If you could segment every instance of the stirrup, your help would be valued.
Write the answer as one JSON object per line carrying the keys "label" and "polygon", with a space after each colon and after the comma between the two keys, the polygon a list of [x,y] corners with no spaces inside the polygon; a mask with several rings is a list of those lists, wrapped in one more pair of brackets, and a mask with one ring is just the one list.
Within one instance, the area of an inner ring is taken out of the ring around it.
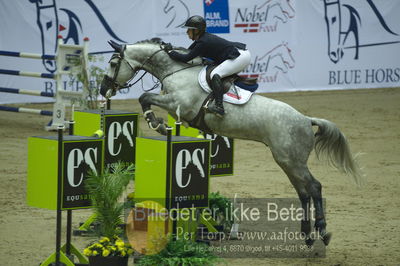
{"label": "stirrup", "polygon": [[223,117],[225,115],[225,111],[224,108],[222,108],[214,104],[215,105],[208,106],[208,110],[216,115],[220,117]]}

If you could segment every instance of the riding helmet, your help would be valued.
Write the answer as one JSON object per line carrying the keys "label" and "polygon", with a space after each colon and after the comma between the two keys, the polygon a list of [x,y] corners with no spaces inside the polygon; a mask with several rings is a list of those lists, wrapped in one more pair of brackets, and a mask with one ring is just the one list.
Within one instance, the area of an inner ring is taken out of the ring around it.
{"label": "riding helmet", "polygon": [[204,18],[198,15],[195,15],[188,18],[183,27],[185,28],[196,29],[200,30],[201,31],[205,31],[206,27],[206,22]]}

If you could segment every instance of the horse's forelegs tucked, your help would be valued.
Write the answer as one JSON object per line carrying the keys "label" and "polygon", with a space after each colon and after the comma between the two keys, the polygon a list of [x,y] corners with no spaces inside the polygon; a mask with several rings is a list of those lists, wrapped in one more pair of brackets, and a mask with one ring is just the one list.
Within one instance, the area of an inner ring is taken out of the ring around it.
{"label": "horse's forelegs tucked", "polygon": [[149,93],[143,93],[139,98],[139,102],[141,105],[143,112],[144,113],[149,110],[151,110],[151,103],[149,98],[151,94]]}
{"label": "horse's forelegs tucked", "polygon": [[163,119],[161,118],[156,117],[156,116],[151,108],[151,105],[155,103],[152,100],[153,97],[156,97],[160,95],[149,93],[144,93],[140,96],[139,100],[140,104],[141,104],[144,115],[144,117],[148,124],[150,128],[154,130],[163,135],[166,135],[167,133],[166,129],[167,125],[165,124]]}

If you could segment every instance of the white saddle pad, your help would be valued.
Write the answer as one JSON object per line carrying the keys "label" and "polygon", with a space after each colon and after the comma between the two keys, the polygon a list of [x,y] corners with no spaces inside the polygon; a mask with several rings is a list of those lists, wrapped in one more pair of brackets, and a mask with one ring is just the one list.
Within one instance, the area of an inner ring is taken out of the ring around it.
{"label": "white saddle pad", "polygon": [[[223,100],[226,102],[239,105],[247,103],[251,97],[253,93],[249,91],[242,89],[238,86],[232,85],[228,92],[224,94]],[[200,85],[206,92],[210,93],[212,90],[209,86],[206,79],[206,67],[204,67],[200,72],[198,76],[198,81]]]}

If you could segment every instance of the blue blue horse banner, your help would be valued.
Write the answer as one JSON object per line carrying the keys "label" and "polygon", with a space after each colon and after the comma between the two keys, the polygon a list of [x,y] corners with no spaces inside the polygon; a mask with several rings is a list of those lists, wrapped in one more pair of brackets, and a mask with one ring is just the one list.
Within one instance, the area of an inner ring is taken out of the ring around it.
{"label": "blue blue horse banner", "polygon": [[[61,35],[65,43],[74,44],[81,44],[86,36],[90,38],[89,51],[98,54],[98,61],[94,64],[105,68],[111,52],[106,40],[112,40],[123,43],[130,43],[154,37],[158,37],[177,46],[187,47],[192,43],[182,26],[186,19],[193,15],[201,15],[206,18],[208,31],[234,41],[245,42],[252,55],[251,64],[240,74],[257,78],[260,85],[258,92],[267,92],[394,87],[400,87],[400,25],[398,17],[400,13],[400,0],[254,0],[151,0],[147,1],[137,0],[98,1],[90,0],[21,0],[19,1],[0,1],[0,50],[51,55],[56,54],[57,35]],[[0,69],[56,73],[56,67],[53,61],[45,59],[35,60],[1,56]],[[51,80],[12,76],[0,74],[0,87],[31,89],[50,93],[55,91],[55,83]],[[1,93],[0,103],[34,102],[49,101],[47,98]],[[115,98],[137,98],[142,92],[140,82],[128,91],[118,94]],[[64,90],[80,91],[83,85],[76,80],[64,80]],[[153,81],[149,76],[144,82],[144,88],[152,87]]]}
{"label": "blue blue horse banner", "polygon": [[400,87],[400,25],[398,16],[400,9],[400,1],[370,0],[314,0],[305,5],[296,5],[297,19],[295,33],[297,37],[296,54],[296,88],[302,88],[313,87],[325,89],[360,88],[391,87]]}

